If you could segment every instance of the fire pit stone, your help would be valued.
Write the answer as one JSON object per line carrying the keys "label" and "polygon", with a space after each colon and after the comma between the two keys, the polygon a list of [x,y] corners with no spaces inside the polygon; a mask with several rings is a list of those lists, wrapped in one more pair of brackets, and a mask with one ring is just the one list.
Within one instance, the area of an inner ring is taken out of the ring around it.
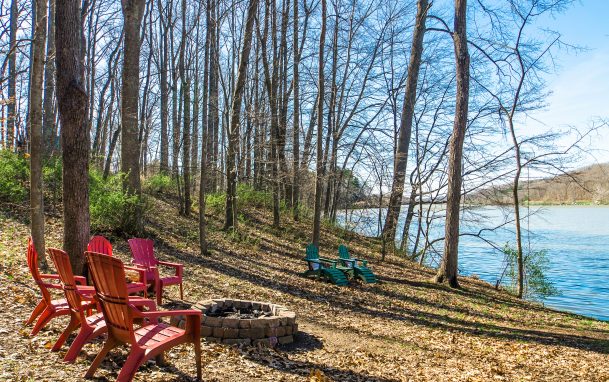
{"label": "fire pit stone", "polygon": [[[273,347],[277,344],[287,344],[294,341],[293,335],[297,332],[296,313],[281,305],[263,302],[234,299],[210,299],[194,304],[191,309],[199,310],[203,313],[201,321],[201,335],[209,342],[219,342],[232,345],[248,345]],[[172,317],[172,324],[184,329],[185,321],[183,316]]]}

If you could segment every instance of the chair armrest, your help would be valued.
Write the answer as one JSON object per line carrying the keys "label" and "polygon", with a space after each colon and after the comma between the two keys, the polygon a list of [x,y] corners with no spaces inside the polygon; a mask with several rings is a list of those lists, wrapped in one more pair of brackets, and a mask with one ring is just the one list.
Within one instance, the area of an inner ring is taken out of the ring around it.
{"label": "chair armrest", "polygon": [[352,258],[348,259],[340,259],[340,260],[343,264],[347,264],[344,266],[348,266],[353,267],[357,265],[357,260]]}
{"label": "chair armrest", "polygon": [[174,268],[176,269],[176,276],[182,276],[183,272],[183,264],[169,262],[163,261],[157,261],[158,264]]}
{"label": "chair armrest", "polygon": [[139,279],[143,284],[147,285],[147,271],[145,268],[138,266],[124,266],[124,269],[129,270],[137,271],[139,274]]}
{"label": "chair armrest", "polygon": [[166,311],[140,312],[138,313],[144,318],[151,318],[155,319],[161,317],[175,316],[182,315],[187,317],[190,316],[194,316],[201,317],[202,312],[197,310],[168,310]]}
{"label": "chair armrest", "polygon": [[367,266],[368,261],[364,259],[356,258],[350,258],[353,260],[361,262],[363,266]]}
{"label": "chair armrest", "polygon": [[60,279],[58,274],[40,274],[40,278],[43,279],[58,280]]}
{"label": "chair armrest", "polygon": [[82,286],[86,285],[86,278],[83,276],[74,276],[75,281],[77,285],[81,285]]}
{"label": "chair armrest", "polygon": [[151,312],[156,311],[156,304],[153,300],[137,296],[129,296],[128,303],[134,307],[146,307]]}

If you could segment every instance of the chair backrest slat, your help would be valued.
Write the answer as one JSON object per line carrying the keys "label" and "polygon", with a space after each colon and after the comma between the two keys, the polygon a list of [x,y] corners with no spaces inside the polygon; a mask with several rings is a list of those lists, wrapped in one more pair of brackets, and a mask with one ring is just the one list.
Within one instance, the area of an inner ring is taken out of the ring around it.
{"label": "chair backrest slat", "polygon": [[341,244],[338,249],[339,253],[339,257],[342,259],[350,259],[350,256],[348,250],[346,246]]}
{"label": "chair backrest slat", "polygon": [[82,306],[82,299],[80,295],[77,291],[76,284],[69,257],[67,253],[62,250],[55,248],[48,248],[47,250],[55,266],[62,284],[69,307],[75,313],[82,314],[81,304]]}
{"label": "chair backrest slat", "polygon": [[33,241],[30,236],[28,240],[27,255],[27,261],[30,272],[33,278],[41,291],[43,300],[50,304],[51,299],[51,295],[45,286],[43,280],[41,279],[40,272],[38,268],[38,254],[35,248]]}
{"label": "chair backrest slat", "polygon": [[102,254],[91,252],[86,252],[89,269],[104,316],[108,330],[111,331],[113,336],[126,343],[134,343],[133,320],[131,310],[128,305],[128,298],[124,267],[121,260]]}
{"label": "chair backrest slat", "polygon": [[145,266],[157,266],[157,261],[154,255],[153,240],[149,239],[137,238],[133,238],[128,240],[132,255],[135,263]]}
{"label": "chair backrest slat", "polygon": [[306,259],[309,260],[314,260],[319,258],[319,254],[317,246],[313,243],[310,243],[306,248]]}
{"label": "chair backrest slat", "polygon": [[93,236],[89,242],[87,247],[87,251],[104,254],[109,256],[113,256],[113,252],[111,243],[103,236]]}

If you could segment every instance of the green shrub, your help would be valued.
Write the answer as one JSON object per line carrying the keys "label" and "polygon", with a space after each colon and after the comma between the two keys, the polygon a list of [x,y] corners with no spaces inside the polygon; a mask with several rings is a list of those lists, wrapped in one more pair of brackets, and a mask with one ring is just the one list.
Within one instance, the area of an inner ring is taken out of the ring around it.
{"label": "green shrub", "polygon": [[272,207],[272,194],[268,192],[260,191],[255,190],[251,185],[245,184],[239,184],[237,188],[237,202],[239,208],[247,207],[268,208]]}
{"label": "green shrub", "polygon": [[126,217],[131,216],[135,213],[139,201],[137,196],[129,196],[123,189],[122,185],[125,174],[121,174],[113,175],[104,180],[101,173],[97,170],[91,169],[89,176],[90,181],[89,185],[89,189],[91,225],[92,230],[106,232],[123,232],[127,220]]}
{"label": "green shrub", "polygon": [[26,158],[22,155],[13,152],[9,150],[0,150],[0,200],[13,203],[19,203],[25,201],[28,195],[27,183],[29,178],[29,166]]}
{"label": "green shrub", "polygon": [[[538,251],[532,251],[523,254],[524,260],[524,270],[525,274],[524,281],[524,291],[523,296],[533,299],[537,299],[556,295],[560,295],[560,292],[546,276],[549,263],[546,250],[540,250]],[[513,291],[517,291],[518,279],[518,254],[517,249],[512,247],[507,243],[503,249],[506,259],[507,266],[506,273],[510,283],[509,288]]]}
{"label": "green shrub", "polygon": [[173,193],[177,192],[176,182],[168,175],[160,173],[149,177],[144,180],[143,184],[143,188],[145,192],[152,194],[162,194]]}
{"label": "green shrub", "polygon": [[215,214],[219,214],[225,210],[226,200],[226,193],[211,193],[206,195],[206,209],[211,212]]}

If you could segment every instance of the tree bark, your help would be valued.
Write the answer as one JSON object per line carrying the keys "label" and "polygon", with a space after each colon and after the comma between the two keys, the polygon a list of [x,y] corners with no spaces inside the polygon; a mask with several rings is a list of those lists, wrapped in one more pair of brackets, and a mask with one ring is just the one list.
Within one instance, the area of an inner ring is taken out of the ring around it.
{"label": "tree bark", "polygon": [[300,180],[300,165],[299,161],[300,141],[300,129],[299,124],[300,112],[299,75],[299,65],[300,61],[299,50],[299,34],[298,30],[299,22],[299,4],[298,0],[294,0],[293,13],[293,91],[294,95],[293,102],[293,161],[292,197],[293,219],[299,221],[299,202]]}
{"label": "tree bark", "polygon": [[427,0],[418,0],[416,21],[411,48],[405,97],[402,112],[400,124],[400,130],[395,158],[394,174],[393,178],[392,189],[389,201],[388,208],[382,235],[382,256],[384,260],[386,252],[388,244],[392,250],[395,249],[395,235],[402,202],[410,142],[411,138],[419,72],[423,47],[423,40],[426,27],[425,22],[429,5]]}
{"label": "tree bark", "polygon": [[440,283],[446,281],[452,287],[458,287],[458,256],[460,207],[462,180],[462,160],[463,146],[467,125],[469,89],[469,66],[470,60],[468,52],[466,29],[467,0],[455,0],[455,13],[453,38],[456,61],[456,80],[457,96],[453,131],[450,142],[449,151],[448,187],[445,226],[444,252],[442,262],[436,276],[436,282]]}
{"label": "tree bark", "polygon": [[169,99],[168,76],[168,63],[169,59],[168,54],[169,45],[168,38],[168,24],[169,22],[163,12],[163,1],[159,0],[158,5],[160,14],[159,19],[160,46],[161,46],[159,71],[160,81],[160,96],[161,118],[160,149],[160,172],[166,175],[169,171],[169,133],[168,129],[169,117]]}
{"label": "tree bark", "polygon": [[246,24],[244,33],[242,50],[239,64],[237,81],[235,87],[231,112],[231,119],[228,134],[227,163],[227,195],[226,200],[225,229],[231,228],[236,229],[237,222],[235,218],[237,212],[236,187],[237,173],[235,157],[237,153],[239,140],[239,131],[240,113],[245,84],[251,46],[254,23],[258,6],[258,0],[250,0],[248,8]]}
{"label": "tree bark", "polygon": [[43,143],[44,155],[47,157],[51,156],[57,148],[56,125],[55,127],[56,117],[54,101],[55,97],[55,24],[54,20],[55,14],[55,0],[50,0],[48,11],[46,57],[44,77],[45,82],[44,87],[43,116],[43,135],[42,139]]}
{"label": "tree bark", "polygon": [[43,152],[42,137],[42,100],[46,33],[47,13],[46,1],[37,0],[33,3],[36,9],[34,22],[35,26],[32,47],[32,61],[30,79],[29,111],[30,151],[30,193],[31,227],[32,237],[36,251],[40,254],[39,261],[42,269],[47,269],[47,264],[45,256],[44,222],[43,184],[42,171],[42,156]]}
{"label": "tree bark", "polygon": [[[141,43],[140,38],[140,27],[145,7],[145,0],[122,0],[122,7],[124,19],[124,59],[122,75],[121,108],[122,125],[121,136],[121,171],[127,175],[124,187],[130,195],[141,197],[140,166],[140,153],[138,115],[139,83],[139,63]],[[138,202],[135,214],[126,216],[125,228],[137,234],[143,232],[142,212]]]}
{"label": "tree bark", "polygon": [[315,197],[314,210],[313,233],[312,242],[319,247],[320,236],[322,191],[323,183],[323,149],[322,145],[323,139],[323,117],[324,95],[324,51],[326,28],[326,21],[327,11],[326,0],[321,0],[322,18],[319,46],[318,78],[317,117],[317,158],[315,184]]}
{"label": "tree bark", "polygon": [[17,43],[18,9],[17,0],[12,0],[10,7],[9,43],[8,62],[8,94],[7,117],[7,132],[6,147],[11,151],[14,147],[15,126],[16,114],[16,63]]}
{"label": "tree bark", "polygon": [[84,255],[89,240],[90,228],[88,181],[88,168],[90,137],[87,128],[87,109],[88,101],[84,83],[84,40],[81,15],[80,2],[73,0],[57,0],[55,20],[56,28],[56,75],[57,97],[61,126],[63,170],[63,185],[64,223],[63,248],[69,255],[74,274],[83,274]]}

